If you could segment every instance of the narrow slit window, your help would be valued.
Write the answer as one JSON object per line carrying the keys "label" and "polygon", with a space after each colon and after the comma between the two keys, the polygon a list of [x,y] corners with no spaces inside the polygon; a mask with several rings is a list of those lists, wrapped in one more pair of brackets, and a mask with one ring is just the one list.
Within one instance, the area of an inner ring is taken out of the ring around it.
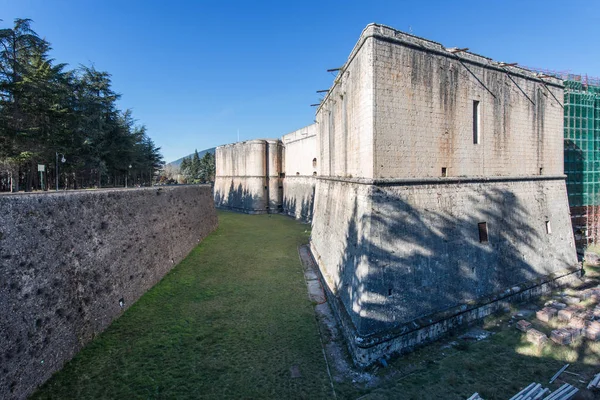
{"label": "narrow slit window", "polygon": [[480,102],[478,101],[473,101],[473,143],[475,144],[479,144],[480,142]]}
{"label": "narrow slit window", "polygon": [[478,225],[479,239],[480,243],[488,243],[488,236],[487,223],[485,222],[479,222]]}
{"label": "narrow slit window", "polygon": [[442,167],[441,170],[441,176],[443,177],[447,177],[447,169],[446,167]]}
{"label": "narrow slit window", "polygon": [[546,230],[547,234],[551,234],[552,232],[551,225],[550,221],[545,221],[546,226]]}
{"label": "narrow slit window", "polygon": [[317,160],[315,157],[312,161],[313,168],[316,168],[317,164]]}
{"label": "narrow slit window", "polygon": [[543,175],[543,169],[541,166],[539,169],[539,175]]}

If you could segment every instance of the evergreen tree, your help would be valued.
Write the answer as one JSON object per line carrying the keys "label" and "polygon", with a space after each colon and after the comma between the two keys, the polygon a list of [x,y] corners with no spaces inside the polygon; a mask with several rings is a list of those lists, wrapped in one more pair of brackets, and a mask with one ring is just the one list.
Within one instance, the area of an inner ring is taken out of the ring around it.
{"label": "evergreen tree", "polygon": [[210,182],[214,182],[215,170],[215,158],[213,154],[207,152],[203,157],[200,162],[200,179],[203,183]]}
{"label": "evergreen tree", "polygon": [[[36,163],[47,165],[47,179],[60,179],[62,185],[76,188],[80,186],[123,185],[126,178],[139,185],[152,183],[156,173],[164,165],[159,149],[147,135],[144,125],[137,125],[130,110],[120,111],[116,103],[120,96],[112,90],[110,74],[91,67],[82,66],[75,70],[67,70],[65,64],[57,64],[49,56],[50,44],[33,31],[30,19],[16,19],[12,28],[0,29],[0,190],[9,190],[23,186],[28,190],[39,186]],[[60,165],[60,178],[55,169],[56,154],[64,155],[68,162]]]}

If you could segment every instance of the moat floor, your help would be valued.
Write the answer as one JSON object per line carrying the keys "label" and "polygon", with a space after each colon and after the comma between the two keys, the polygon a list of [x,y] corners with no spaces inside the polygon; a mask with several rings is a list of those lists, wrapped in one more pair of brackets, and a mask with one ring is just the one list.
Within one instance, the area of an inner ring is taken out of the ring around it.
{"label": "moat floor", "polygon": [[[570,346],[560,346],[550,342],[540,349],[527,342],[524,334],[516,330],[511,316],[520,313],[539,326],[532,314],[548,299],[540,299],[536,304],[520,305],[507,314],[486,319],[477,327],[492,333],[486,340],[472,341],[458,338],[462,332],[409,354],[389,361],[387,367],[374,366],[363,372],[349,370],[343,343],[336,340],[322,313],[315,314],[315,305],[309,301],[297,246],[308,242],[311,227],[280,215],[248,215],[219,211],[219,228],[201,243],[157,285],[148,292],[32,396],[37,399],[320,399],[336,397],[340,399],[464,399],[479,391],[484,399],[507,399],[534,381],[555,391],[565,381],[581,389],[580,398],[591,399],[595,394],[584,390],[592,376],[600,371],[600,343],[581,339]],[[318,331],[322,331],[332,376],[330,380]],[[547,381],[566,363],[572,364],[552,385]],[[589,269],[587,275],[597,278],[599,272]]]}
{"label": "moat floor", "polygon": [[[332,394],[312,305],[309,300],[297,249],[298,245],[308,242],[310,226],[279,215],[251,216],[220,211],[218,229],[201,243],[157,285],[149,291],[40,389],[32,398],[73,399],[118,399],[277,398],[329,398]],[[300,377],[292,378],[291,368],[296,376],[299,371]]]}

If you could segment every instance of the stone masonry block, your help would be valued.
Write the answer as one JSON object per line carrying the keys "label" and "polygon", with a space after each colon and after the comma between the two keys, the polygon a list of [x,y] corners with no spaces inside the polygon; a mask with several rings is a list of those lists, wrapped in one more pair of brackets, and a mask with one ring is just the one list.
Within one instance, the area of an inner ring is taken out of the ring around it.
{"label": "stone masonry block", "polygon": [[562,328],[554,330],[551,333],[550,339],[554,342],[561,345],[566,345],[570,344],[572,340],[572,336],[570,332],[566,329]]}
{"label": "stone masonry block", "polygon": [[526,332],[532,328],[532,324],[529,322],[525,320],[521,320],[517,322],[516,327],[517,329],[521,331]]}
{"label": "stone masonry block", "polygon": [[570,321],[573,316],[579,312],[582,311],[582,307],[572,306],[568,306],[568,307],[562,310],[558,311],[558,319],[562,321],[566,322]]}
{"label": "stone masonry block", "polygon": [[596,321],[592,321],[594,322],[587,322],[584,332],[585,336],[589,339],[591,340],[595,340],[595,341],[600,339],[600,322]]}
{"label": "stone masonry block", "polygon": [[566,304],[573,305],[577,304],[581,302],[581,299],[577,297],[573,296],[565,296],[564,295],[563,300]]}
{"label": "stone masonry block", "polygon": [[527,331],[526,337],[528,341],[539,346],[544,344],[548,341],[548,337],[543,333],[533,328],[532,328]]}
{"label": "stone masonry block", "polygon": [[563,329],[565,329],[570,333],[572,340],[574,340],[580,337],[585,332],[583,331],[585,330],[572,327],[567,327]]}
{"label": "stone masonry block", "polygon": [[585,328],[587,322],[582,315],[578,314],[578,315],[573,316],[569,322],[568,323],[568,327],[576,329],[580,329],[580,330]]}
{"label": "stone masonry block", "polygon": [[582,300],[586,300],[591,298],[594,293],[593,289],[587,289],[578,293],[578,295],[581,299]]}
{"label": "stone masonry block", "polygon": [[541,321],[546,322],[548,322],[557,315],[558,312],[559,311],[552,307],[545,307],[540,310],[536,312],[536,318]]}

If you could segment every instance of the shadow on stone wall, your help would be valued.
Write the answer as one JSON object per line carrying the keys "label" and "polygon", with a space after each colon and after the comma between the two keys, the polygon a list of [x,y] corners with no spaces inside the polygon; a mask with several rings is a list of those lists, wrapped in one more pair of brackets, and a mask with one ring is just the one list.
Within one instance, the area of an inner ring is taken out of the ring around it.
{"label": "shadow on stone wall", "polygon": [[293,197],[288,195],[284,194],[283,209],[285,213],[296,218],[305,222],[311,222],[313,217],[315,192],[316,187],[313,185],[310,191],[310,195],[308,197],[302,196],[302,201],[298,204],[298,196]]}
{"label": "shadow on stone wall", "polygon": [[[466,217],[457,217],[450,214],[416,209],[398,197],[386,192],[386,188],[378,188],[373,197],[373,214],[359,219],[357,199],[354,203],[354,209],[346,235],[346,247],[342,264],[338,269],[341,285],[335,289],[344,302],[359,335],[366,336],[389,330],[410,329],[405,325],[421,318],[492,295],[522,283],[534,281],[555,271],[543,270],[544,266],[533,267],[523,255],[540,250],[539,245],[546,240],[530,223],[545,223],[534,220],[512,191],[499,189],[489,189],[484,201],[471,197],[469,202],[480,205]],[[477,223],[487,221],[489,243],[479,243]],[[371,223],[369,236],[359,235],[358,224]],[[570,261],[561,253],[558,262],[568,268]],[[362,262],[370,265],[367,271],[355,268]]]}
{"label": "shadow on stone wall", "polygon": [[215,188],[214,198],[215,206],[221,208],[225,208],[245,212],[265,212],[266,208],[264,204],[265,199],[253,194],[240,183],[236,187],[232,179],[229,188],[226,193]]}

